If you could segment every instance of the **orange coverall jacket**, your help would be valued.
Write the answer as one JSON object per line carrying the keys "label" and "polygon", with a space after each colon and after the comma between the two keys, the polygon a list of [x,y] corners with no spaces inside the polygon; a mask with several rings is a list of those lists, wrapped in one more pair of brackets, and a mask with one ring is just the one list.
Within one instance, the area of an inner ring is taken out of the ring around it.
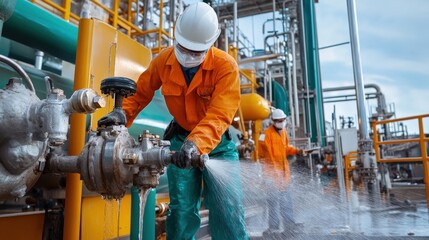
{"label": "orange coverall jacket", "polygon": [[289,145],[288,137],[284,129],[280,131],[280,134],[276,131],[273,124],[264,131],[265,138],[262,145],[262,149],[261,162],[264,175],[270,178],[275,181],[276,185],[283,187],[290,181],[290,171],[287,156],[291,155],[295,155],[298,153],[299,149]]}
{"label": "orange coverall jacket", "polygon": [[137,82],[137,91],[135,95],[124,99],[123,106],[127,119],[127,127],[129,127],[142,109],[146,107],[152,99],[156,90],[162,86],[161,91],[164,97],[168,110],[180,126],[190,132],[187,139],[195,143],[200,153],[202,154],[211,152],[219,143],[223,134],[230,125],[240,103],[240,88],[238,67],[236,61],[229,55],[225,52],[214,47],[209,49],[203,62],[188,87],[181,66],[175,56],[173,46],[163,50],[151,63],[147,70],[142,73]]}

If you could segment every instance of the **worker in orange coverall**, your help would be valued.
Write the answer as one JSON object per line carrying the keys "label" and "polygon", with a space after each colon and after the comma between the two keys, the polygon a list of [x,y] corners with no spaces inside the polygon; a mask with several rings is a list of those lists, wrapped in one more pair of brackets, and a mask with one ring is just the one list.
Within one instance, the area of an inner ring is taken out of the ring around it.
{"label": "worker in orange coverall", "polygon": [[[174,45],[163,50],[151,63],[147,70],[142,73],[138,79],[136,94],[125,99],[123,104],[128,128],[140,112],[151,102],[156,90],[160,89],[169,111],[174,118],[165,131],[164,139],[171,141],[170,150],[178,152],[178,158],[167,167],[168,182],[170,201],[166,224],[167,239],[178,240],[186,240],[195,239],[195,234],[199,230],[201,222],[199,213],[204,182],[204,206],[209,209],[209,224],[211,237],[215,240],[235,240],[248,239],[245,227],[238,153],[228,129],[240,104],[240,87],[238,66],[235,60],[225,52],[212,46],[220,34],[217,15],[211,6],[201,1],[188,6],[175,22]],[[228,171],[233,171],[227,185],[223,186],[207,168],[202,169],[191,167],[191,158],[203,154],[209,154],[210,161],[222,160],[228,162]],[[108,116],[104,121],[114,120],[123,116]]]}
{"label": "worker in orange coverall", "polygon": [[262,136],[263,141],[262,154],[260,159],[264,176],[273,182],[277,192],[268,198],[269,228],[264,234],[269,234],[280,229],[280,221],[277,213],[280,212],[283,224],[283,230],[288,231],[295,226],[295,222],[293,218],[292,200],[288,185],[291,179],[291,175],[287,158],[290,155],[298,155],[303,156],[304,154],[303,150],[289,145],[289,142],[287,134],[285,130],[286,124],[286,114],[280,109],[274,109],[271,114],[271,118],[272,124],[264,132]]}

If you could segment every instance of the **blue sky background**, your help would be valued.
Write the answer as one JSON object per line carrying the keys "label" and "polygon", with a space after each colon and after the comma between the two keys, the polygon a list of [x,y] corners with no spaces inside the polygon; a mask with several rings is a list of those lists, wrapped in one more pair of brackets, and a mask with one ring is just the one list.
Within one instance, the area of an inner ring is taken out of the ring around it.
{"label": "blue sky background", "polygon": [[[386,98],[387,104],[395,104],[397,118],[425,114],[429,114],[429,56],[429,0],[356,0],[357,15],[363,76],[365,84],[373,83],[379,85]],[[316,5],[316,15],[319,47],[322,47],[350,41],[349,32],[346,0],[320,0]],[[352,62],[350,44],[320,50],[321,76],[323,88],[354,85]],[[262,25],[268,18],[272,18],[272,13],[257,16],[239,19],[240,30],[253,42],[257,48],[263,48],[263,42]],[[337,115],[350,116],[357,120],[356,102],[335,103]],[[330,121],[334,103],[325,104],[325,114],[326,120]],[[368,115],[373,112],[376,104],[375,99],[367,102]],[[407,122],[409,132],[417,132],[417,125]],[[342,92],[338,94],[344,94],[352,92]],[[197,1],[189,0],[185,3]],[[370,88],[367,92],[374,92]]]}
{"label": "blue sky background", "polygon": [[[425,114],[429,114],[429,109],[427,97],[429,93],[429,50],[428,46],[429,40],[429,1],[421,0],[410,0],[406,1],[396,0],[358,0],[356,3],[361,52],[361,58],[364,83],[374,83],[380,86],[386,98],[387,103],[394,103],[396,107],[396,117],[402,117]],[[319,47],[350,41],[349,40],[346,0],[320,0],[316,7],[319,41]],[[354,84],[350,47],[348,43],[342,46],[320,50],[320,56],[323,87],[348,86]],[[335,103],[338,115],[356,116],[356,111],[350,111],[355,108],[356,102]],[[409,132],[413,132],[417,130],[416,124],[407,121]],[[325,115],[332,113],[333,104],[325,104]],[[375,101],[369,101],[370,106],[375,106]]]}

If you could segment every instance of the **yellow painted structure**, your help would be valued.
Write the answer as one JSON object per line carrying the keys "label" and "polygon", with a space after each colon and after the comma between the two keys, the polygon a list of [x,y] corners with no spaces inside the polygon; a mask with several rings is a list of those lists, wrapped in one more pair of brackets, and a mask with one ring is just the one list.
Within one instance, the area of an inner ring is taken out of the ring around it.
{"label": "yellow painted structure", "polygon": [[241,95],[241,99],[240,106],[243,113],[243,115],[244,121],[257,120],[262,120],[268,118],[268,117],[270,113],[269,102],[257,93],[250,93],[248,94],[243,94]]}
{"label": "yellow painted structure", "polygon": [[[135,79],[148,67],[151,59],[151,54],[150,50],[114,28],[103,22],[93,19],[81,19],[79,25],[78,48],[76,58],[75,81],[74,90],[88,87],[94,89],[100,94],[100,90],[101,81],[107,77],[120,76]],[[82,199],[82,182],[80,181],[79,174],[70,174],[67,179],[64,233],[64,239],[86,239],[105,239],[104,233],[104,229],[117,229],[117,220],[113,222],[110,217],[106,218],[103,213],[111,211],[107,208],[113,208],[112,213],[112,217],[117,216],[117,208],[116,204],[110,204],[105,206],[105,210],[100,212],[100,207],[104,206],[101,201],[100,197],[94,198]],[[74,115],[71,120],[70,139],[69,145],[72,146],[69,151],[69,155],[78,155],[85,144],[85,135],[86,131],[85,127],[86,119],[86,115]],[[120,217],[129,220],[119,224],[120,233],[129,234],[130,204],[127,196],[122,202]],[[108,97],[106,107],[98,110],[91,117],[91,130],[97,130],[97,120],[112,110],[114,103],[110,97]],[[87,217],[91,217],[92,221],[85,220]]]}
{"label": "yellow painted structure", "polygon": [[26,240],[29,239],[42,239],[44,220],[44,211],[34,212],[33,211],[28,213],[8,214],[2,214],[0,218],[0,239]]}
{"label": "yellow painted structure", "polygon": [[103,200],[100,196],[86,197],[82,199],[82,209],[81,224],[82,228],[81,233],[81,239],[114,239],[120,236],[125,236],[130,234],[130,224],[131,219],[130,215],[131,203],[131,195],[128,194],[118,202],[117,200]]}
{"label": "yellow painted structure", "polygon": [[[429,138],[425,136],[424,122],[429,119],[429,114],[424,115],[420,115],[402,118],[391,119],[385,120],[377,121],[372,124],[373,132],[374,149],[376,154],[376,159],[378,163],[388,163],[421,162],[423,166],[424,180],[426,191],[427,206],[429,209],[429,162],[428,149],[427,145],[429,141]],[[395,122],[410,121],[417,121],[419,128],[419,138],[406,139],[386,140],[381,140],[377,131],[377,126],[391,123]],[[390,158],[382,158],[380,151],[380,146],[385,145],[391,145],[409,143],[413,142],[419,143],[420,147],[421,155],[420,157],[412,157]]]}

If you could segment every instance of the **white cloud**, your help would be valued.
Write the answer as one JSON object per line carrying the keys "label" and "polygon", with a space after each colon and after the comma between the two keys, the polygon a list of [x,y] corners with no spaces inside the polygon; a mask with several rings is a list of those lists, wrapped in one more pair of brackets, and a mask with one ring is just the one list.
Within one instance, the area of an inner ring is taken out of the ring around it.
{"label": "white cloud", "polygon": [[[379,85],[386,98],[387,103],[395,103],[397,117],[411,116],[429,113],[429,108],[424,104],[429,88],[429,49],[426,44],[429,40],[429,13],[429,1],[415,0],[404,1],[398,0],[358,0],[357,4],[362,70],[365,84],[372,83]],[[321,1],[316,5],[319,42],[319,47],[348,41],[349,37],[346,1],[338,0]],[[353,78],[352,61],[350,54],[350,44],[337,47],[321,50],[320,57],[323,88],[355,84]],[[351,102],[335,103],[337,115],[343,115],[356,117],[356,102]],[[328,121],[333,110],[333,104],[325,104],[325,114]]]}

